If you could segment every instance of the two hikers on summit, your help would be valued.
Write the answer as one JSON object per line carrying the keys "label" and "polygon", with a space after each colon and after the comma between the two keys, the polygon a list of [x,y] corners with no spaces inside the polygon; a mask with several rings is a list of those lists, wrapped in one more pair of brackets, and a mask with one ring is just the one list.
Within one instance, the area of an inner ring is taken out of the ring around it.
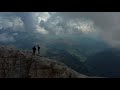
{"label": "two hikers on summit", "polygon": [[[36,51],[36,47],[35,46],[31,49],[33,49],[33,55],[35,55]],[[37,45],[38,49],[38,54],[40,54],[40,47],[41,46]]]}

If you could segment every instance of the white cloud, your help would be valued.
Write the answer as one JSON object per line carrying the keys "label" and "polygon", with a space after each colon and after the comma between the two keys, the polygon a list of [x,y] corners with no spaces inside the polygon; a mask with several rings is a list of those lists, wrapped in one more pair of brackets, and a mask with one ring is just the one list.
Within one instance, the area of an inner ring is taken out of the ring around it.
{"label": "white cloud", "polygon": [[19,17],[15,17],[9,16],[11,17],[1,16],[0,19],[0,29],[2,29],[13,28],[10,30],[15,30],[15,31],[19,29],[19,30],[23,28],[23,23]]}
{"label": "white cloud", "polygon": [[57,35],[61,35],[60,36],[64,34],[73,34],[78,33],[76,34],[81,33],[82,33],[86,34],[91,32],[95,32],[96,31],[95,29],[94,22],[92,20],[82,19],[84,18],[72,19],[74,18],[66,19],[66,18],[55,13],[51,14],[51,18],[50,16],[46,21],[42,20],[40,23],[40,27],[44,28],[45,30],[49,31],[49,34]]}
{"label": "white cloud", "polygon": [[17,18],[13,19],[13,23],[14,27],[13,25],[14,30],[18,28],[23,28],[24,23],[22,21],[18,16]]}
{"label": "white cloud", "polygon": [[42,34],[48,34],[48,31],[47,31],[43,28],[39,26],[36,26],[37,33],[38,32]]}
{"label": "white cloud", "polygon": [[70,25],[70,28],[73,28],[73,32],[75,32],[75,30],[79,31],[86,34],[86,33],[90,33],[90,32],[94,33],[96,31],[94,26],[94,22],[90,20],[78,19],[72,19],[74,20],[69,20],[71,21],[67,23],[69,27]]}
{"label": "white cloud", "polygon": [[51,15],[47,12],[34,12],[33,15],[38,19],[38,23],[39,22],[42,20],[46,21],[50,16]]}

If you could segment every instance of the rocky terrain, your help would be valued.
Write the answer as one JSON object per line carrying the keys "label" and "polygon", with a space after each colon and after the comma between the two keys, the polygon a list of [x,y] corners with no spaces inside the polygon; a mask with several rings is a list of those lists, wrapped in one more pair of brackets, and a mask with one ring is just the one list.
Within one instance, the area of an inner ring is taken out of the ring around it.
{"label": "rocky terrain", "polygon": [[32,53],[27,51],[19,50],[15,49],[17,48],[4,47],[0,47],[0,78],[92,78],[82,74],[80,74],[68,67],[64,64],[54,60],[48,58],[42,57],[36,54],[37,55],[32,55]]}

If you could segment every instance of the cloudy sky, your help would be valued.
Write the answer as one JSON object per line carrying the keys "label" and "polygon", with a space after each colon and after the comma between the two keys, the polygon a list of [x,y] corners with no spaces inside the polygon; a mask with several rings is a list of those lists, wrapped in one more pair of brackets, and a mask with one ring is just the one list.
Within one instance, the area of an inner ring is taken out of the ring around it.
{"label": "cloudy sky", "polygon": [[[69,36],[74,36],[78,35],[79,36],[83,35],[88,36],[92,38],[99,38],[103,40],[108,44],[111,46],[115,47],[119,47],[120,45],[120,13],[118,12],[0,12],[0,42],[5,43],[16,42],[17,39],[16,38],[17,36],[27,38],[27,35],[28,37],[30,33],[32,34],[36,34],[36,38],[39,38],[39,36],[43,36],[47,38],[49,38],[48,36],[58,37]],[[22,35],[19,33],[23,32],[27,34],[26,35]]]}

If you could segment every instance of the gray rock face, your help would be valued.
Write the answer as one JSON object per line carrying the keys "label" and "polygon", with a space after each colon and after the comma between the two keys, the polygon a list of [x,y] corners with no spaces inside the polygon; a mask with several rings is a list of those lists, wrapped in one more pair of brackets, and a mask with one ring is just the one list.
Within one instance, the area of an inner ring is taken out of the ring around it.
{"label": "gray rock face", "polygon": [[51,59],[45,58],[46,57],[41,57],[38,55],[32,55],[32,53],[23,51],[17,50],[13,48],[4,47],[0,47],[0,78],[89,78],[88,76],[81,74],[80,74],[73,70],[69,68],[64,64]]}

